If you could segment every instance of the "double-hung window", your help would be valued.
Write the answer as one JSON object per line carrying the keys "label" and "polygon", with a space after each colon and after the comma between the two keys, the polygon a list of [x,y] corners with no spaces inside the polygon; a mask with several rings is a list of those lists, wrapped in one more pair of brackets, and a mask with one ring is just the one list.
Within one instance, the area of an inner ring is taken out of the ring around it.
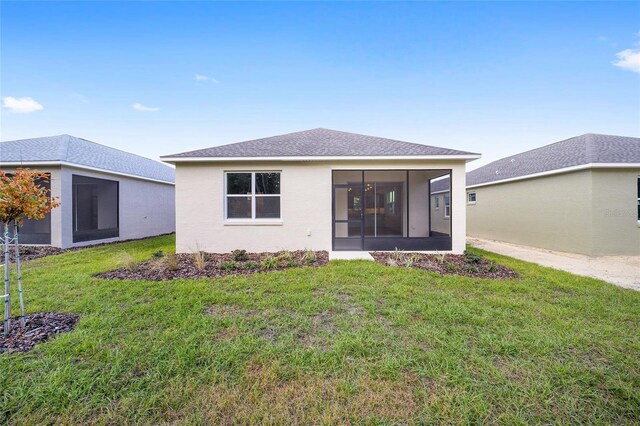
{"label": "double-hung window", "polygon": [[258,172],[225,172],[225,220],[243,220],[247,221],[276,220],[281,220],[280,172],[266,171]]}
{"label": "double-hung window", "polygon": [[450,217],[450,196],[447,194],[445,194],[444,197],[444,217],[446,218]]}
{"label": "double-hung window", "polygon": [[435,198],[435,209],[437,210],[439,209],[439,205],[440,203],[439,204],[440,199],[438,195],[436,195]]}

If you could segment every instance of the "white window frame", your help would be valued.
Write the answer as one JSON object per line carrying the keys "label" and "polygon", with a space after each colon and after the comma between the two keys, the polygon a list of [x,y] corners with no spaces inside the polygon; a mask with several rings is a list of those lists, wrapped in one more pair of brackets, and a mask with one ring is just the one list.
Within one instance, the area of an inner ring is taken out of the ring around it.
{"label": "white window frame", "polygon": [[[224,212],[223,212],[225,224],[282,224],[282,171],[278,170],[229,170],[224,172],[224,179],[223,183],[224,187]],[[256,183],[255,179],[257,173],[278,173],[280,176],[280,194],[256,194]],[[280,218],[256,218],[256,197],[278,197],[280,200]],[[251,197],[251,218],[228,218],[227,201],[229,196],[238,198]],[[228,175],[231,174],[251,174],[251,194],[227,194],[228,182]]]}
{"label": "white window frame", "polygon": [[439,195],[435,195],[435,210],[439,210]]}
{"label": "white window frame", "polygon": [[[451,200],[450,194],[448,197],[446,196],[448,195],[444,195],[444,217],[446,218],[450,218]],[[447,204],[447,198],[448,198],[449,202]]]}
{"label": "white window frame", "polygon": [[[476,204],[477,198],[477,192],[475,191],[470,191],[468,192],[467,193],[467,203],[468,205],[472,205]],[[471,202],[470,197],[473,193],[474,197],[474,200],[472,201]]]}

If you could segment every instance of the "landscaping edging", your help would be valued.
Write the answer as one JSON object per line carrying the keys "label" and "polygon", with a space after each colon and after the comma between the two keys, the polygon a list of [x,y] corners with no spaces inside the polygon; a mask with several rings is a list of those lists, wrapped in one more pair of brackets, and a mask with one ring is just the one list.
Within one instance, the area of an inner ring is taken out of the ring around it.
{"label": "landscaping edging", "polygon": [[370,252],[375,261],[384,265],[395,267],[404,267],[436,272],[442,275],[456,275],[477,278],[502,279],[510,279],[519,277],[518,273],[511,269],[493,262],[483,257],[468,252],[463,255],[445,254],[431,254],[396,252]]}
{"label": "landscaping edging", "polygon": [[98,278],[114,280],[133,280],[164,281],[174,279],[186,279],[209,278],[229,276],[248,275],[256,273],[302,267],[316,267],[326,265],[329,260],[328,251],[284,251],[273,253],[247,253],[243,251],[236,251],[232,253],[206,253],[202,252],[189,254],[159,254],[154,258],[139,263],[131,262],[117,269],[94,275]]}

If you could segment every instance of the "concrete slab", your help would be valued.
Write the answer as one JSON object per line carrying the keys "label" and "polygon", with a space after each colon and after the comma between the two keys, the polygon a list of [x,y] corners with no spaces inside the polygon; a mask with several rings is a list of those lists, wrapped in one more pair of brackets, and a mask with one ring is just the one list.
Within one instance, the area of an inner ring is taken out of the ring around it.
{"label": "concrete slab", "polygon": [[366,251],[329,251],[329,260],[368,260],[372,261],[374,260],[370,253]]}
{"label": "concrete slab", "polygon": [[566,271],[574,274],[596,278],[622,287],[640,291],[640,256],[589,256],[571,253],[560,252],[496,241],[473,238],[467,238],[468,244],[481,249],[512,257],[544,266]]}

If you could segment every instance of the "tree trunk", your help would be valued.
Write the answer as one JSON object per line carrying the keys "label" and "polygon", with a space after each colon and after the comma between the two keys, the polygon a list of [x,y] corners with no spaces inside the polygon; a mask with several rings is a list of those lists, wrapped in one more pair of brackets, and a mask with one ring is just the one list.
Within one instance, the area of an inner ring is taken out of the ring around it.
{"label": "tree trunk", "polygon": [[21,276],[21,264],[19,248],[19,229],[17,221],[14,221],[14,234],[15,254],[16,272],[17,278],[19,299],[20,311],[20,322],[23,329],[26,325],[25,311],[24,309],[23,294]]}

